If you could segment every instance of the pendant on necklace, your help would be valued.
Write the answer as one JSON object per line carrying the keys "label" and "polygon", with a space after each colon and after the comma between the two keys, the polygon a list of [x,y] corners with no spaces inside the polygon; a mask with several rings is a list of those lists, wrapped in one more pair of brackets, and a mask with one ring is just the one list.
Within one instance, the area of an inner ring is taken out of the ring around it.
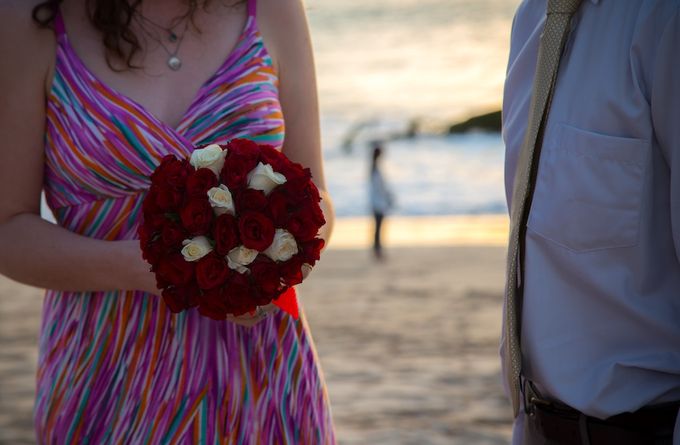
{"label": "pendant on necklace", "polygon": [[173,55],[167,60],[167,64],[171,70],[176,71],[180,69],[182,65],[181,61],[177,56]]}

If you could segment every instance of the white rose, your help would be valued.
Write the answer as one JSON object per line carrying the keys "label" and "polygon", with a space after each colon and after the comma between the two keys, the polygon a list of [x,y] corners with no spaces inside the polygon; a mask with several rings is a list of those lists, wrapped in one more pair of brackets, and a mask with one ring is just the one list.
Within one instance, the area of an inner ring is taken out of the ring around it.
{"label": "white rose", "polygon": [[233,249],[227,254],[226,258],[228,262],[228,266],[232,269],[242,274],[247,272],[249,270],[246,266],[253,262],[257,256],[259,252],[256,250],[247,248],[244,246],[240,246]]}
{"label": "white rose", "polygon": [[227,149],[223,150],[218,144],[213,144],[203,148],[194,150],[191,155],[190,164],[197,169],[202,168],[207,168],[213,171],[218,177],[224,164],[227,153]]}
{"label": "white rose", "polygon": [[232,195],[229,189],[224,184],[220,184],[219,187],[214,187],[208,190],[207,192],[210,204],[213,207],[215,214],[219,215],[227,213],[234,215],[235,211],[234,203]]}
{"label": "white rose", "polygon": [[261,161],[248,175],[248,186],[249,188],[263,191],[266,196],[277,186],[286,183],[286,178],[283,174],[275,172],[270,164],[263,164]]}
{"label": "white rose", "polygon": [[283,262],[288,260],[298,253],[298,249],[297,242],[291,233],[283,229],[276,229],[274,240],[264,253],[266,255],[274,261]]}
{"label": "white rose", "polygon": [[211,244],[207,237],[203,236],[199,236],[192,239],[187,239],[183,241],[183,248],[181,252],[185,260],[191,262],[196,261],[203,257],[212,251],[213,249]]}

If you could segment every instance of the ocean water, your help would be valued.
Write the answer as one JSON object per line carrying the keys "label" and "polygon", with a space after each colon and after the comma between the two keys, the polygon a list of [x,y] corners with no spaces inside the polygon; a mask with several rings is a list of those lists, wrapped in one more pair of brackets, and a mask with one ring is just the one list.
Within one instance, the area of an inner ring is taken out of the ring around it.
{"label": "ocean water", "polygon": [[[506,212],[505,197],[503,189],[503,146],[498,134],[471,134],[446,136],[425,136],[410,140],[400,140],[388,144],[382,164],[382,171],[397,202],[393,212],[400,215],[439,215],[501,213]],[[351,154],[347,154],[337,145],[328,144],[324,154],[328,186],[339,216],[361,216],[369,213],[367,186],[371,152],[361,144]]]}
{"label": "ocean water", "polygon": [[[306,0],[315,53],[321,110],[323,142],[327,182],[339,216],[367,215],[367,179],[369,167],[369,144],[371,140],[386,139],[405,131],[414,119],[420,123],[421,133],[413,139],[400,139],[387,143],[384,172],[398,203],[395,213],[403,215],[429,215],[501,213],[506,211],[503,184],[503,145],[499,134],[445,135],[444,129],[450,124],[473,115],[500,108],[512,18],[519,1],[508,0]],[[356,133],[350,150],[343,149],[343,143],[351,133]]]}

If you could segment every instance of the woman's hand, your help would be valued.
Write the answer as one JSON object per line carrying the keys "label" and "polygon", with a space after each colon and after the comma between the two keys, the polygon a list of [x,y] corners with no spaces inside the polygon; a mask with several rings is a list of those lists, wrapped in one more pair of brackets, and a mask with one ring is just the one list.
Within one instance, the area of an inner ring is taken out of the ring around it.
{"label": "woman's hand", "polygon": [[130,283],[130,287],[135,290],[140,290],[157,296],[161,296],[161,290],[157,287],[155,274],[151,270],[151,266],[143,258],[140,244],[138,240],[131,240],[129,241],[120,241],[124,254],[127,259],[128,268],[130,275],[127,281]]}
{"label": "woman's hand", "polygon": [[236,317],[229,315],[227,316],[227,320],[241,326],[248,327],[252,327],[256,325],[278,311],[280,309],[275,304],[271,303],[265,306],[259,306],[253,315],[246,314]]}

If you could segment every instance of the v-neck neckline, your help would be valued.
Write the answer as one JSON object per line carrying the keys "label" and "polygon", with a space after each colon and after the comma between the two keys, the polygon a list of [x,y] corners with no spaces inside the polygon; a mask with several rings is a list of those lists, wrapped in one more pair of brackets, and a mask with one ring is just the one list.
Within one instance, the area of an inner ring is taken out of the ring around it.
{"label": "v-neck neckline", "polygon": [[[254,25],[254,17],[249,13],[247,17],[245,25],[234,46],[216,70],[203,82],[192,96],[192,98],[188,105],[181,115],[179,121],[175,125],[166,122],[158,117],[146,107],[139,102],[128,95],[121,92],[116,88],[103,81],[88,67],[69,42],[68,34],[62,22],[63,31],[59,38],[58,45],[64,45],[63,49],[69,60],[75,62],[80,70],[88,76],[96,85],[110,94],[122,100],[127,105],[132,107],[162,128],[171,131],[181,139],[186,140],[181,132],[186,125],[186,121],[190,116],[193,109],[197,106],[205,91],[211,84],[213,79],[218,76],[231,66],[233,59],[247,37],[253,33],[252,29]],[[258,35],[256,29],[254,34]]]}

